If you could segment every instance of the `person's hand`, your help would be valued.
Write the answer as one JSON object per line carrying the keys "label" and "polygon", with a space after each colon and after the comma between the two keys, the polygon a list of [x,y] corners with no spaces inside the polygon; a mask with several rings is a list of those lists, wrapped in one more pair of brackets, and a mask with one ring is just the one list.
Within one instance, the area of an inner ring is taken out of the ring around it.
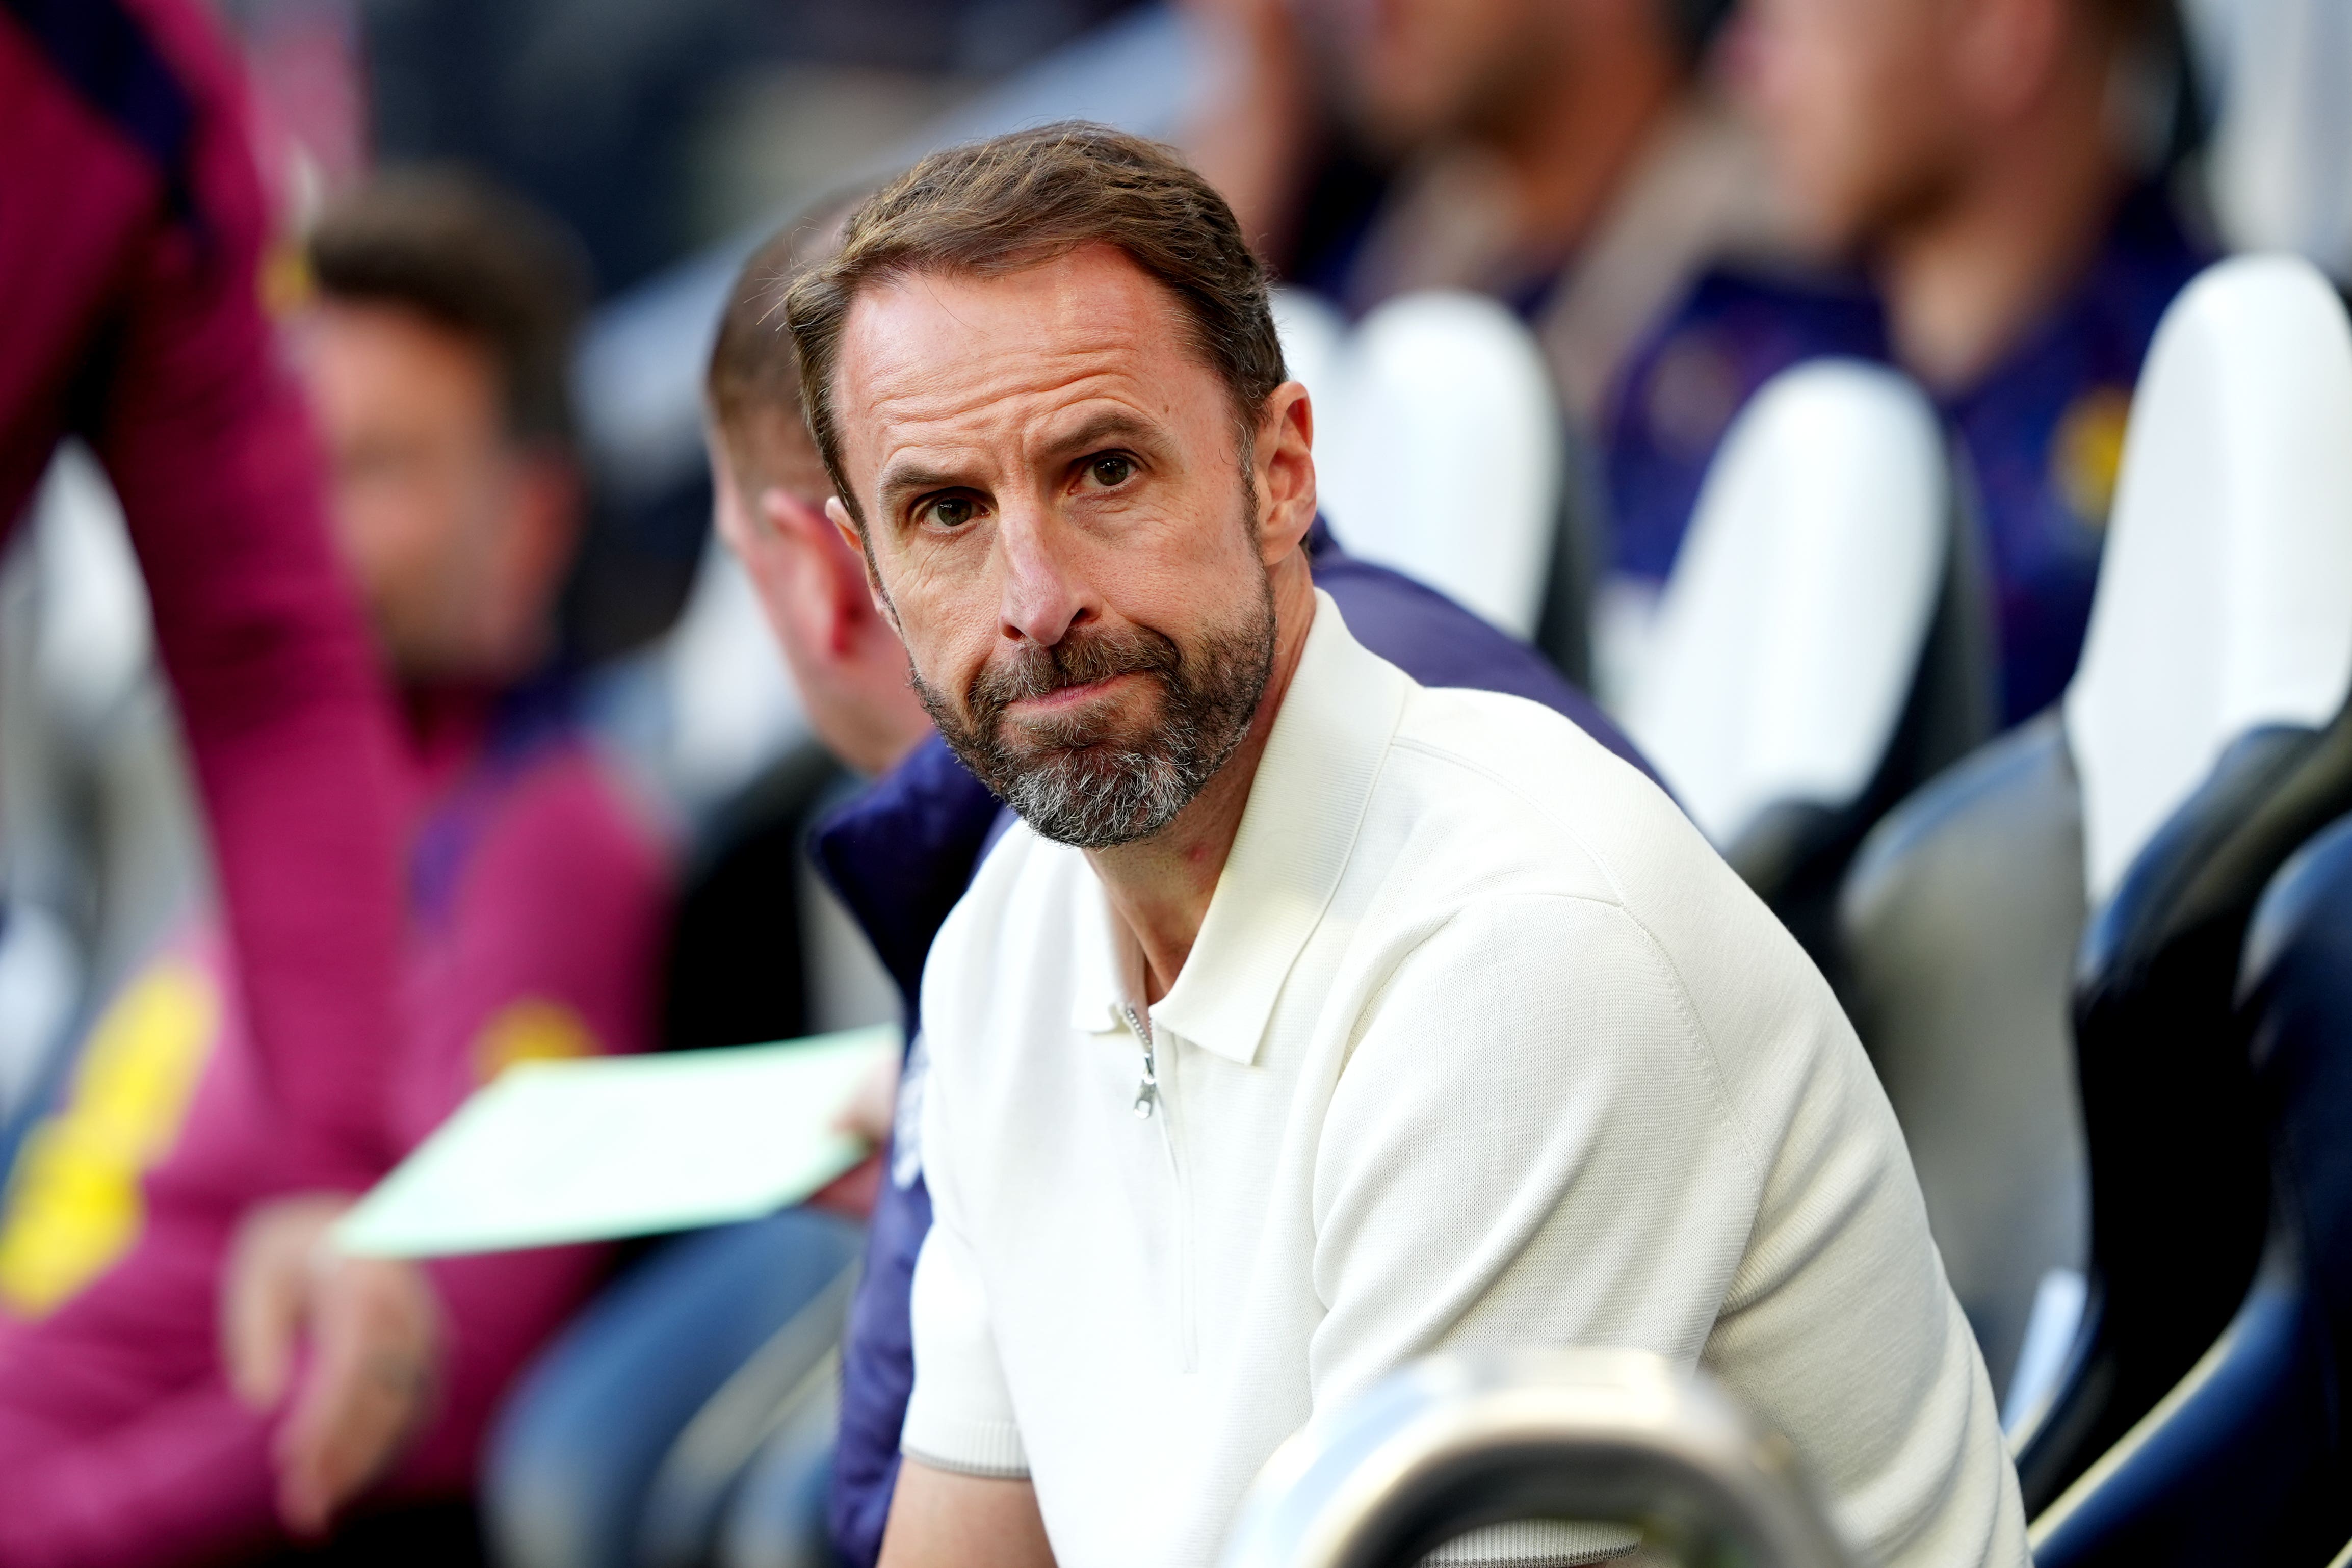
{"label": "person's hand", "polygon": [[[255,1410],[286,1409],[273,1442],[280,1519],[297,1535],[322,1535],[339,1508],[383,1474],[428,1413],[442,1342],[439,1302],[423,1269],[404,1260],[346,1258],[333,1252],[327,1230],[352,1201],[342,1194],[310,1194],[257,1205],[240,1222],[223,1281],[222,1357],[234,1392]],[[298,1342],[307,1338],[310,1352],[297,1386],[295,1381]]]}
{"label": "person's hand", "polygon": [[898,1058],[893,1054],[877,1061],[873,1068],[861,1079],[850,1100],[835,1120],[835,1128],[856,1136],[877,1150],[887,1144],[893,1131],[897,1094],[902,1069]]}

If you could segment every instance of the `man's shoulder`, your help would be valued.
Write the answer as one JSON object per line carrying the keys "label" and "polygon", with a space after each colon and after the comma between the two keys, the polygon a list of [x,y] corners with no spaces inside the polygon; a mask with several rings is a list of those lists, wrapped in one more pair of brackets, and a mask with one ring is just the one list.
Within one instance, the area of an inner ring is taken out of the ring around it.
{"label": "man's shoulder", "polygon": [[1366,824],[1369,841],[1383,845],[1380,864],[1365,867],[1384,884],[1378,908],[1394,912],[1398,930],[1420,930],[1500,901],[1559,900],[1606,909],[1657,955],[1664,975],[1719,1047],[1774,1035],[1792,1026],[1807,1036],[1834,1010],[1817,972],[1784,929],[1658,784],[1546,709],[1499,694],[1456,689],[1415,691],[1398,727]]}
{"label": "man's shoulder", "polygon": [[1647,764],[1615,724],[1546,657],[1421,582],[1388,567],[1349,555],[1326,532],[1313,560],[1317,586],[1328,593],[1358,641],[1425,686],[1466,688],[1524,698],[1562,714],[1612,751],[1646,770]]}
{"label": "man's shoulder", "polygon": [[1522,891],[1549,890],[1624,903],[1655,876],[1697,866],[1711,858],[1679,809],[1654,781],[1568,719],[1543,705],[1504,693],[1456,688],[1419,688],[1412,694],[1398,724],[1372,811],[1402,824],[1466,881]]}

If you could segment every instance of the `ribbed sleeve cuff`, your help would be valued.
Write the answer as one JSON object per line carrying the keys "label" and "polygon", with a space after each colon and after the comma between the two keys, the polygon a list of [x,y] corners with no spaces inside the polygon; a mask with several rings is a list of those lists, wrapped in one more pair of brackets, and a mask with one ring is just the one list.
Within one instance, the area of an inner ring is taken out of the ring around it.
{"label": "ribbed sleeve cuff", "polygon": [[905,1455],[937,1469],[988,1479],[1026,1479],[1030,1470],[1017,1425],[1008,1421],[963,1419],[916,1409],[909,1412],[901,1444]]}
{"label": "ribbed sleeve cuff", "polygon": [[1481,1529],[1451,1541],[1423,1560],[1423,1568],[1561,1568],[1602,1562],[1630,1553],[1641,1540],[1637,1531],[1621,1525],[1540,1519],[1517,1521]]}

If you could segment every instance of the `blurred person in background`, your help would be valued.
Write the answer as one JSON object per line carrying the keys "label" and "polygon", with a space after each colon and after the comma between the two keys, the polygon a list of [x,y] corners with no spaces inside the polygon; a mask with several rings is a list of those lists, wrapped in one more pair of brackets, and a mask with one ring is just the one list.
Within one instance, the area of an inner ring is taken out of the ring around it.
{"label": "blurred person in background", "polygon": [[[1818,294],[1797,308],[1820,323],[1815,336],[1898,364],[1926,384],[1958,434],[1996,599],[2003,722],[2019,722],[2053,701],[2071,677],[2085,628],[2132,387],[2163,309],[2208,258],[2155,177],[2168,131],[2163,85],[2174,42],[2167,0],[1748,0],[1735,56],[1796,211],[1820,241],[1857,256],[1875,293]],[[1612,479],[1626,511],[1657,524],[1643,562],[1662,575],[1713,442],[1738,400],[1738,345],[1765,330],[1755,307],[1727,295],[1703,295],[1699,312],[1647,347],[1628,381]]]}
{"label": "blurred person in background", "polygon": [[156,637],[192,758],[236,965],[234,997],[250,1022],[253,1089],[272,1105],[277,1132],[249,1189],[362,1182],[383,1166],[391,1144],[383,1116],[400,931],[392,726],[362,623],[320,513],[321,476],[297,390],[277,362],[257,282],[270,217],[257,171],[238,65],[206,9],[185,0],[94,0],[0,8],[0,536],[13,530],[61,440],[86,441],[120,500],[153,607]]}
{"label": "blurred person in background", "polygon": [[268,1088],[227,958],[240,936],[201,921],[132,979],[97,1023],[63,1104],[29,1139],[0,1221],[0,1460],[12,1497],[0,1514],[0,1564],[141,1564],[216,1559],[325,1531],[340,1509],[382,1480],[390,1501],[464,1495],[485,1419],[511,1373],[593,1285],[600,1255],[581,1247],[415,1263],[338,1258],[326,1232],[354,1194],[488,1078],[514,1061],[635,1050],[647,1044],[669,877],[651,832],[574,729],[551,656],[551,611],[581,526],[565,379],[582,284],[567,241],[530,208],[450,175],[383,179],[328,213],[310,244],[317,296],[292,324],[296,357],[333,460],[335,531],[402,698],[407,934],[389,1068],[372,1088],[380,1149],[346,1180],[289,1182],[275,1155],[293,1129]]}
{"label": "blurred person in background", "polygon": [[[811,850],[901,989],[910,1025],[931,941],[1011,816],[939,737],[912,689],[905,650],[875,604],[867,557],[824,513],[833,488],[803,416],[797,361],[782,316],[782,295],[798,274],[833,251],[845,210],[838,203],[782,230],[745,263],[718,331],[707,382],[717,527],[753,581],[819,737],[846,763],[877,782],[816,828]],[[924,1061],[920,1039],[912,1042],[898,1092],[896,1128],[885,1097],[867,1130],[891,1140],[844,1352],[843,1418],[835,1465],[830,1523],[837,1552],[852,1564],[876,1561],[898,1466],[898,1436],[913,1377],[908,1299],[912,1268],[931,1219],[919,1154],[906,1121],[919,1103]],[[1395,572],[1349,557],[1319,521],[1305,541],[1315,583],[1342,606],[1363,642],[1428,682],[1508,692],[1554,708],[1638,766],[1641,759],[1597,709],[1539,656],[1438,595]]]}
{"label": "blurred person in background", "polygon": [[[1595,686],[1606,700],[1622,697],[1642,625],[1688,512],[1690,493],[1645,481],[1644,428],[1624,428],[1622,384],[1646,342],[1707,322],[1715,353],[1696,395],[1709,427],[1693,449],[1688,492],[1732,409],[1773,373],[1813,353],[1862,351],[1868,339],[1791,282],[1808,278],[1816,259],[1778,200],[1755,136],[1720,101],[1703,70],[1720,4],[1701,0],[1200,0],[1221,84],[1187,142],[1286,276],[1360,311],[1409,289],[1459,288],[1486,292],[1516,309],[1538,336],[1569,417],[1573,497],[1598,514],[1570,521],[1602,573],[1593,619]],[[1331,162],[1345,163],[1355,148],[1393,174],[1352,226],[1331,218]],[[1297,106],[1321,103],[1339,120],[1334,129]]]}
{"label": "blurred person in background", "polygon": [[1517,308],[1542,340],[1572,420],[1589,433],[1624,353],[1643,331],[1675,308],[1697,272],[1720,255],[1777,247],[1782,232],[1751,137],[1713,100],[1698,72],[1710,6],[1652,0],[1296,0],[1311,56],[1323,61],[1337,108],[1362,142],[1396,166],[1395,177],[1348,259],[1339,295],[1355,311],[1410,289],[1464,288],[1488,293]]}

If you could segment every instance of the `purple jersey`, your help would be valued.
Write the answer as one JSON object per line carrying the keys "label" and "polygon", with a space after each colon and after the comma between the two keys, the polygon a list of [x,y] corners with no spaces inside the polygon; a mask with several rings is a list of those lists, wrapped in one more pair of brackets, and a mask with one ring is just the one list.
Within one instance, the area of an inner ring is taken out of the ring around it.
{"label": "purple jersey", "polygon": [[[1008,815],[934,736],[885,778],[816,829],[811,848],[900,986],[910,1020],[929,946]],[[908,1307],[912,1270],[932,1215],[918,1158],[902,1137],[896,1140],[871,1220],[866,1267],[854,1300],[843,1352],[844,1386],[829,1521],[836,1550],[855,1568],[876,1563],[899,1462],[899,1437],[914,1373]],[[1332,595],[1359,641],[1426,685],[1468,687],[1520,696],[1559,710],[1616,753],[1648,772],[1639,754],[1589,699],[1535,652],[1424,585],[1388,569],[1345,555],[1319,520],[1306,541],[1317,585]],[[921,1093],[919,1040],[902,1081],[898,1127],[904,1132]]]}
{"label": "purple jersey", "polygon": [[[2071,678],[2085,628],[2131,389],[2163,310],[2208,259],[2183,231],[2162,192],[2146,187],[2126,200],[2085,278],[1975,384],[1937,400],[1967,465],[1962,480],[1981,521],[1998,622],[2002,722],[2013,725],[2053,702]],[[1702,280],[1682,309],[1634,354],[1607,411],[1602,439],[1615,572],[1661,581],[1670,570],[1706,467],[1734,414],[1765,380],[1801,360],[1832,354],[1888,360],[1887,331],[1879,303],[1863,289],[1758,280],[1717,272]]]}

